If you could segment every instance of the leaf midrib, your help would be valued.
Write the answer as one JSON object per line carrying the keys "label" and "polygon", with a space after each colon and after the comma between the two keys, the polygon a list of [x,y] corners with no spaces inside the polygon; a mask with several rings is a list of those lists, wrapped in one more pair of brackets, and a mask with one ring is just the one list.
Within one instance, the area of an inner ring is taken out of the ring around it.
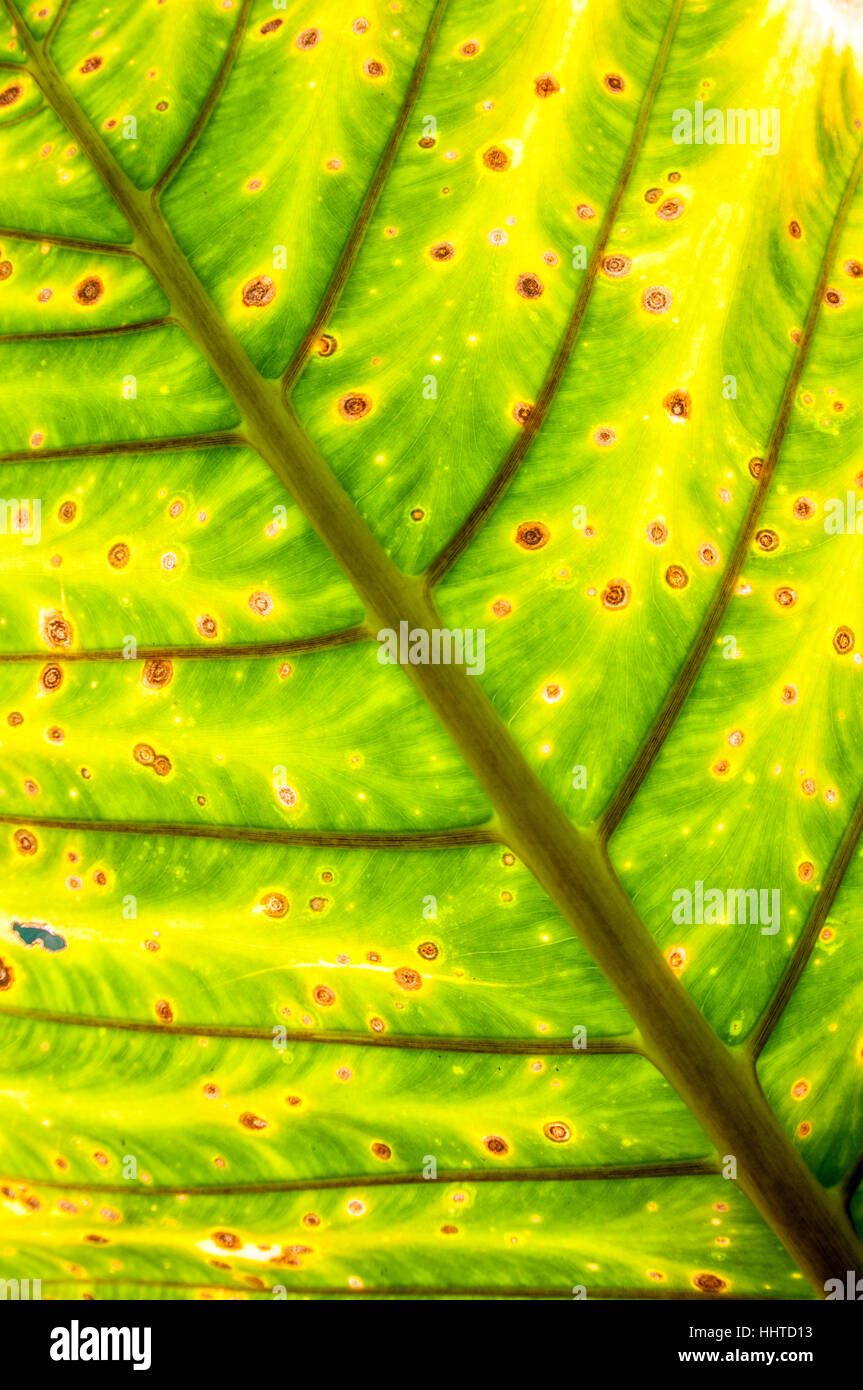
{"label": "leaf midrib", "polygon": [[[838,1198],[818,1184],[767,1105],[752,1072],[719,1039],[665,963],[657,945],[622,890],[596,837],[577,832],[536,776],[485,695],[458,667],[410,666],[405,672],[434,712],[495,806],[505,838],[551,897],[601,969],[637,1024],[648,1056],[679,1093],[721,1153],[732,1153],[737,1159],[737,1181],[819,1292],[835,1271],[863,1266],[863,1251]],[[79,108],[43,47],[30,36],[12,0],[3,1],[19,28],[35,76],[62,123],[76,139],[134,231],[134,248],[167,296],[174,316],[208,361],[240,410],[245,435],[297,502],[362,599],[370,627],[397,629],[400,620],[427,630],[442,624],[421,580],[406,576],[394,566],[282,398],[281,385],[260,375],[187,264],[152,195],[136,190]]]}

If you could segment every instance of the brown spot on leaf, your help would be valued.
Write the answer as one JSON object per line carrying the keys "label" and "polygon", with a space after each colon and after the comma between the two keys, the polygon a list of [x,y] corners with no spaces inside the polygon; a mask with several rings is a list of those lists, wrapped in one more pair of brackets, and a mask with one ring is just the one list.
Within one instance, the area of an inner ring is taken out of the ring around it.
{"label": "brown spot on leaf", "polygon": [[308,28],[300,33],[296,40],[296,47],[301,50],[308,50],[314,48],[321,41],[321,32],[315,28]]}
{"label": "brown spot on leaf", "polygon": [[656,209],[656,216],[662,220],[667,221],[677,220],[683,213],[686,206],[681,198],[669,198],[662,202]]}
{"label": "brown spot on leaf", "polygon": [[543,1132],[547,1138],[554,1142],[559,1143],[568,1142],[571,1137],[571,1130],[569,1126],[562,1122],[551,1122],[543,1125]]}
{"label": "brown spot on leaf", "polygon": [[673,297],[671,291],[661,286],[652,286],[644,291],[642,297],[642,305],[649,313],[658,314],[666,312],[671,306]]}
{"label": "brown spot on leaf", "polygon": [[124,542],[118,542],[111,547],[108,553],[107,558],[108,563],[111,568],[118,569],[124,568],[127,564],[130,557],[130,548],[128,544]]}
{"label": "brown spot on leaf", "polygon": [[536,95],[541,98],[547,98],[559,92],[561,88],[559,84],[551,73],[544,73],[535,79],[534,86]]}
{"label": "brown spot on leaf", "polygon": [[665,579],[667,584],[674,589],[682,589],[686,587],[690,581],[687,573],[683,567],[679,565],[670,565],[666,571]]}
{"label": "brown spot on leaf", "polygon": [[543,282],[534,273],[523,273],[518,276],[516,283],[516,290],[519,295],[527,299],[537,299],[543,294],[544,288]]}
{"label": "brown spot on leaf", "polygon": [[843,625],[836,629],[833,639],[833,645],[836,651],[842,655],[846,654],[853,650],[855,643],[855,639],[854,634],[851,628]]}
{"label": "brown spot on leaf", "polygon": [[386,68],[382,61],[371,59],[364,64],[363,69],[366,75],[372,78],[378,78],[384,76],[386,72]]}
{"label": "brown spot on leaf", "polygon": [[483,1137],[483,1144],[488,1152],[496,1156],[505,1156],[509,1151],[509,1145],[505,1139],[498,1135],[488,1135]]}
{"label": "brown spot on leaf", "polygon": [[688,392],[683,389],[676,389],[665,396],[663,405],[668,415],[675,421],[685,421],[690,418],[692,409],[691,399]]}
{"label": "brown spot on leaf", "polygon": [[606,73],[603,78],[603,82],[607,90],[615,94],[620,94],[625,90],[626,84],[622,76],[616,73]]}
{"label": "brown spot on leaf", "polygon": [[325,985],[317,985],[313,991],[313,999],[320,1007],[331,1007],[336,1001],[336,997],[334,991],[329,987]]}
{"label": "brown spot on leaf", "polygon": [[144,743],[139,743],[134,746],[132,753],[133,759],[141,765],[146,766],[154,765],[156,755],[154,750],[151,745]]}
{"label": "brown spot on leaf", "polygon": [[159,999],[155,1006],[155,1012],[160,1021],[164,1023],[172,1023],[174,1019],[174,1013],[168,1001],[164,999]]}
{"label": "brown spot on leaf", "polygon": [[328,357],[333,355],[337,348],[337,340],[331,334],[322,334],[318,340],[317,349],[317,354],[322,357]]}
{"label": "brown spot on leaf", "polygon": [[483,153],[482,160],[483,164],[488,168],[495,171],[505,171],[511,165],[511,159],[507,152],[498,146],[491,146]]}
{"label": "brown spot on leaf", "polygon": [[271,303],[275,297],[276,289],[272,279],[266,275],[262,275],[247,281],[242,290],[242,299],[244,304],[250,307],[263,307]]}
{"label": "brown spot on leaf", "polygon": [[79,69],[80,74],[88,75],[99,70],[103,64],[103,60],[101,56],[97,55],[92,55],[86,59]]}
{"label": "brown spot on leaf", "polygon": [[281,893],[273,891],[264,895],[260,901],[260,905],[264,913],[268,918],[277,919],[284,917],[289,912],[289,904],[287,898]]}
{"label": "brown spot on leaf", "polygon": [[200,635],[207,639],[214,639],[218,634],[218,626],[216,620],[209,615],[204,614],[198,617],[196,621],[196,628]]}
{"label": "brown spot on leaf", "polygon": [[601,595],[602,606],[610,610],[624,609],[628,605],[631,595],[631,587],[625,579],[611,579]]}
{"label": "brown spot on leaf", "polygon": [[98,276],[92,275],[87,277],[78,284],[74,292],[74,299],[79,304],[87,306],[94,304],[101,298],[104,292],[104,284]]}
{"label": "brown spot on leaf", "polygon": [[621,254],[612,254],[604,257],[602,263],[602,271],[611,278],[622,278],[629,274],[632,267],[632,261],[628,256]]}
{"label": "brown spot on leaf", "polygon": [[159,690],[167,686],[173,680],[173,665],[170,660],[162,658],[151,658],[145,662],[142,674],[142,684],[146,689]]}
{"label": "brown spot on leaf", "polygon": [[432,259],[439,262],[445,262],[451,260],[455,254],[455,246],[450,242],[445,241],[434,244],[430,249],[429,254]]}
{"label": "brown spot on leaf", "polygon": [[49,664],[42,669],[39,679],[39,689],[45,693],[49,693],[58,690],[63,682],[63,673],[62,669],[59,665]]}
{"label": "brown spot on leaf", "polygon": [[268,1127],[268,1122],[252,1112],[247,1111],[240,1114],[239,1121],[242,1126],[253,1131],[258,1131]]}
{"label": "brown spot on leaf", "polygon": [[77,513],[77,504],[71,500],[67,500],[62,503],[58,510],[58,519],[65,524],[69,524],[74,520]]}
{"label": "brown spot on leaf", "polygon": [[526,550],[537,550],[543,548],[548,542],[550,538],[550,533],[547,527],[541,522],[524,522],[518,526],[515,537],[516,543]]}
{"label": "brown spot on leaf", "polygon": [[0,958],[0,991],[6,991],[11,988],[14,982],[14,973],[12,967],[8,965]]}
{"label": "brown spot on leaf", "polygon": [[778,533],[768,528],[762,528],[756,533],[755,542],[758,548],[764,552],[769,553],[777,550],[780,543],[780,539]]}
{"label": "brown spot on leaf", "polygon": [[21,84],[14,83],[0,91],[0,108],[6,108],[16,103],[23,93],[23,88]]}
{"label": "brown spot on leaf", "polygon": [[340,398],[338,405],[339,412],[344,419],[354,421],[362,418],[369,414],[372,408],[372,401],[367,394],[358,391],[354,391]]}
{"label": "brown spot on leaf", "polygon": [[712,1272],[699,1272],[692,1276],[692,1283],[694,1287],[704,1292],[717,1293],[724,1292],[728,1287],[727,1281]]}
{"label": "brown spot on leaf", "polygon": [[71,622],[58,610],[43,614],[40,621],[40,626],[43,637],[50,646],[57,648],[66,648],[71,645],[73,633]]}
{"label": "brown spot on leaf", "polygon": [[418,971],[410,967],[403,966],[397,968],[393,973],[395,979],[400,988],[407,991],[414,991],[419,990],[422,986],[422,978]]}

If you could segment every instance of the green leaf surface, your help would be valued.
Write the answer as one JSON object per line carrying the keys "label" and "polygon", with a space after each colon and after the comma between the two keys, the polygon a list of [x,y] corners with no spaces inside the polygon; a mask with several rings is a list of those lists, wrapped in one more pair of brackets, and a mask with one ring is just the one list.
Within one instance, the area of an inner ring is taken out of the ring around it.
{"label": "green leaf surface", "polygon": [[[0,1278],[39,1278],[51,1298],[823,1298],[825,1281],[858,1268],[863,1122],[859,966],[863,600],[854,510],[862,483],[863,213],[859,18],[840,0],[539,3],[516,11],[460,0],[272,5],[269,0],[4,3],[0,25],[0,672]],[[380,635],[401,626],[482,633],[481,660],[387,665]],[[740,143],[674,142],[676,120],[697,104],[772,119]],[[724,895],[716,912],[688,922],[674,909],[699,884]]]}

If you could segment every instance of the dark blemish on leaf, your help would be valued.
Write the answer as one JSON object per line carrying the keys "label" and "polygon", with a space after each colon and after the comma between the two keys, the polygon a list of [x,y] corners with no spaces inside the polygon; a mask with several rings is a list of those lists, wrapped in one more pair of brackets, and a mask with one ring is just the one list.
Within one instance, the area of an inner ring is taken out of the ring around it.
{"label": "dark blemish on leaf", "polygon": [[13,267],[11,262],[7,260],[0,261],[0,282],[10,277],[13,271]]}
{"label": "dark blemish on leaf", "polygon": [[169,104],[166,100],[162,100],[155,104],[155,109],[160,112],[163,112],[168,109]]}
{"label": "dark blemish on leaf", "polygon": [[597,429],[594,435],[594,441],[601,447],[608,447],[616,442],[616,432],[610,427],[602,427]]}
{"label": "dark blemish on leaf", "polygon": [[652,286],[644,291],[642,298],[642,305],[649,313],[660,314],[665,312],[672,306],[672,292],[663,286]]}
{"label": "dark blemish on leaf", "polygon": [[853,650],[855,643],[855,638],[852,629],[846,626],[841,626],[836,631],[833,638],[833,646],[838,653],[843,655]]}
{"label": "dark blemish on leaf", "polygon": [[543,1125],[543,1132],[547,1138],[553,1142],[560,1143],[567,1142],[571,1137],[571,1130],[569,1126],[562,1122],[551,1122]]}
{"label": "dark blemish on leaf", "polygon": [[788,233],[795,239],[800,239],[802,235],[802,229],[800,223],[793,219],[788,225]]}
{"label": "dark blemish on leaf", "polygon": [[422,942],[418,947],[418,952],[424,959],[431,960],[436,959],[439,953],[437,945],[432,941]]}
{"label": "dark blemish on leaf", "polygon": [[755,478],[760,477],[763,467],[764,459],[755,457],[750,459],[748,466],[750,474]]}
{"label": "dark blemish on leaf", "polygon": [[688,391],[681,389],[677,389],[667,394],[663,401],[663,405],[668,415],[675,421],[684,421],[689,419],[691,415],[692,404]]}
{"label": "dark blemish on leaf", "polygon": [[115,569],[121,569],[125,567],[129,560],[130,556],[130,546],[122,541],[112,546],[108,553],[107,558],[109,566]]}
{"label": "dark blemish on leaf", "polygon": [[321,1218],[316,1212],[308,1212],[303,1216],[302,1221],[305,1226],[310,1227],[318,1227],[321,1223]]}
{"label": "dark blemish on leaf", "polygon": [[58,510],[58,518],[62,523],[66,524],[70,523],[74,520],[77,513],[77,505],[74,501],[68,500],[62,503]]}
{"label": "dark blemish on leaf", "polygon": [[23,717],[20,712],[14,711],[7,716],[7,724],[13,727],[20,726],[23,722]]}
{"label": "dark blemish on leaf", "polygon": [[805,520],[810,519],[815,513],[815,505],[809,498],[803,497],[799,497],[795,502],[793,506],[793,513],[798,519]]}
{"label": "dark blemish on leaf", "polygon": [[582,220],[590,220],[594,218],[596,214],[593,208],[589,204],[584,203],[577,205],[575,210],[578,217]]}
{"label": "dark blemish on leaf", "polygon": [[171,660],[160,658],[153,658],[146,661],[143,668],[142,677],[142,685],[146,688],[153,690],[160,690],[169,684],[173,678],[173,666]]}
{"label": "dark blemish on leaf", "polygon": [[682,199],[676,198],[668,198],[656,210],[656,216],[663,220],[668,221],[675,220],[683,214],[685,205]]}
{"label": "dark blemish on leaf", "polygon": [[796,703],[798,696],[798,691],[796,685],[790,684],[784,687],[781,694],[781,700],[783,704],[790,705]]}
{"label": "dark blemish on leaf", "polygon": [[415,522],[423,521],[425,514],[422,508],[415,508],[411,510],[410,515],[411,519]]}
{"label": "dark blemish on leaf", "polygon": [[265,915],[273,920],[284,917],[289,910],[289,904],[287,898],[279,892],[269,892],[259,901]]}
{"label": "dark blemish on leaf", "polygon": [[682,175],[677,171],[671,171],[667,177],[669,182],[675,183],[680,181]]}
{"label": "dark blemish on leaf", "polygon": [[49,645],[58,648],[65,648],[70,646],[72,641],[72,628],[71,624],[60,611],[53,611],[43,616],[40,624],[43,636]]}
{"label": "dark blemish on leaf", "polygon": [[631,587],[625,579],[611,579],[601,595],[601,602],[604,607],[610,610],[617,610],[625,608],[628,604],[631,596]]}
{"label": "dark blemish on leaf", "polygon": [[339,412],[344,419],[351,421],[360,419],[368,415],[372,407],[371,398],[363,392],[354,391],[340,398],[338,405]]}
{"label": "dark blemish on leaf", "polygon": [[23,93],[23,87],[17,83],[11,85],[0,92],[0,109],[14,105]]}
{"label": "dark blemish on leaf", "polygon": [[436,139],[431,136],[423,136],[418,141],[419,147],[425,149],[433,148],[436,144]]}
{"label": "dark blemish on leaf", "polygon": [[251,1130],[256,1131],[264,1129],[268,1127],[268,1122],[251,1112],[242,1112],[239,1118],[240,1124],[244,1127]]}
{"label": "dark blemish on leaf", "polygon": [[310,28],[301,32],[296,39],[296,48],[303,50],[308,50],[313,48],[320,42],[321,36],[321,32],[315,28]]}
{"label": "dark blemish on leaf", "polygon": [[665,579],[667,584],[674,589],[682,589],[688,586],[689,580],[689,576],[683,567],[679,565],[670,565],[666,571]]}
{"label": "dark blemish on leaf", "polygon": [[544,73],[535,79],[534,85],[536,95],[541,98],[547,98],[559,92],[561,88],[559,84],[551,73]]}
{"label": "dark blemish on leaf", "polygon": [[755,542],[759,549],[767,553],[773,552],[778,549],[780,541],[779,535],[775,531],[765,528],[757,532],[755,538]]}
{"label": "dark blemish on leaf", "polygon": [[414,991],[419,990],[422,986],[422,979],[419,972],[410,967],[403,966],[397,968],[393,973],[395,979],[400,988],[407,991]]}
{"label": "dark blemish on leaf", "polygon": [[652,187],[645,192],[644,197],[646,202],[653,204],[657,202],[662,196],[662,189],[656,187]]}
{"label": "dark blemish on leaf", "polygon": [[797,601],[797,593],[792,589],[788,587],[783,587],[776,590],[774,597],[778,605],[785,608],[793,607]]}
{"label": "dark blemish on leaf", "polygon": [[525,425],[529,418],[533,409],[533,405],[525,402],[518,402],[513,409],[512,416],[519,425]]}
{"label": "dark blemish on leaf", "polygon": [[704,1272],[702,1273],[696,1273],[692,1278],[692,1283],[694,1287],[704,1292],[724,1292],[728,1287],[727,1282],[719,1276],[710,1272]]}
{"label": "dark blemish on leaf", "polygon": [[615,94],[618,94],[624,91],[626,85],[624,79],[619,74],[613,73],[608,73],[604,75],[603,81],[607,90]]}
{"label": "dark blemish on leaf", "polygon": [[94,55],[86,59],[79,69],[80,73],[87,75],[100,69],[103,64],[102,56]]}
{"label": "dark blemish on leaf", "polygon": [[214,1243],[224,1249],[236,1249],[241,1247],[243,1243],[240,1237],[231,1232],[221,1231],[215,1231],[212,1237]]}
{"label": "dark blemish on leaf", "polygon": [[483,1144],[488,1152],[496,1156],[503,1156],[509,1152],[509,1145],[505,1139],[498,1135],[488,1135],[483,1137]]}
{"label": "dark blemish on leaf", "polygon": [[8,965],[0,958],[0,991],[6,991],[11,988],[14,982],[14,973],[12,967]]}
{"label": "dark blemish on leaf", "polygon": [[464,57],[471,57],[476,56],[480,48],[479,42],[471,40],[462,44],[459,50],[460,54]]}
{"label": "dark blemish on leaf", "polygon": [[602,263],[602,271],[611,278],[621,278],[629,274],[633,264],[629,257],[621,254],[612,254],[604,257]]}
{"label": "dark blemish on leaf", "polygon": [[439,242],[431,247],[429,253],[432,259],[441,262],[447,261],[453,258],[455,254],[455,249],[452,243],[448,242]]}
{"label": "dark blemish on leaf", "polygon": [[255,591],[249,596],[248,603],[248,607],[254,612],[260,616],[265,616],[272,612],[274,606],[273,601],[270,595],[263,591]]}
{"label": "dark blemish on leaf", "polygon": [[281,19],[277,18],[266,21],[261,27],[259,31],[263,36],[277,31],[282,25],[284,21]]}
{"label": "dark blemish on leaf", "polygon": [[698,547],[698,557],[702,565],[709,567],[713,567],[718,563],[719,557],[719,553],[716,547],[709,543],[704,543]]}
{"label": "dark blemish on leaf", "polygon": [[215,638],[218,634],[218,628],[216,620],[209,615],[200,615],[196,621],[196,626],[197,630],[202,637],[209,639]]}
{"label": "dark blemish on leaf", "polygon": [[831,287],[826,290],[824,298],[826,303],[834,307],[841,306],[845,302],[844,297],[839,291]]}
{"label": "dark blemish on leaf", "polygon": [[45,693],[49,693],[58,690],[63,682],[63,672],[61,667],[57,665],[51,664],[45,666],[40,673],[39,682],[39,689]]}
{"label": "dark blemish on leaf", "polygon": [[863,263],[855,259],[850,259],[844,263],[844,269],[846,274],[855,279],[863,277]]}
{"label": "dark blemish on leaf", "polygon": [[153,763],[153,768],[158,776],[166,776],[172,769],[172,765],[170,759],[165,755],[157,755]]}
{"label": "dark blemish on leaf", "polygon": [[309,907],[312,911],[319,912],[324,911],[330,900],[322,897],[314,897],[309,902]]}
{"label": "dark blemish on leaf", "polygon": [[492,611],[496,617],[501,618],[508,616],[512,611],[512,604],[508,601],[504,599],[498,599],[492,605]]}
{"label": "dark blemish on leaf", "polygon": [[151,745],[144,743],[139,743],[133,748],[132,753],[133,759],[142,766],[150,766],[154,764],[156,755],[155,751]]}
{"label": "dark blemish on leaf", "polygon": [[322,357],[328,357],[333,355],[337,348],[337,340],[332,335],[326,334],[322,334],[318,340],[317,351],[318,355]]}
{"label": "dark blemish on leaf", "polygon": [[371,1144],[371,1151],[374,1156],[382,1161],[386,1161],[390,1159],[392,1155],[392,1150],[390,1146],[380,1141],[376,1141]]}
{"label": "dark blemish on leaf", "polygon": [[550,538],[550,533],[547,527],[541,522],[526,522],[520,524],[516,532],[515,539],[517,544],[527,550],[537,550],[543,548],[548,542]]}
{"label": "dark blemish on leaf", "polygon": [[334,991],[326,985],[317,985],[313,991],[313,999],[319,1006],[326,1007],[332,1006],[336,1001],[336,997]]}
{"label": "dark blemish on leaf", "polygon": [[38,849],[38,842],[35,835],[31,832],[23,829],[17,829],[14,833],[13,838],[17,851],[24,856],[30,856],[35,854]]}
{"label": "dark blemish on leaf", "polygon": [[803,882],[810,882],[814,876],[814,865],[809,861],[803,861],[798,868],[798,877]]}
{"label": "dark blemish on leaf", "polygon": [[646,528],[647,539],[654,545],[660,545],[664,544],[668,537],[668,530],[664,523],[660,521],[655,521]]}
{"label": "dark blemish on leaf", "polygon": [[385,1025],[382,1019],[378,1017],[374,1017],[370,1019],[369,1024],[371,1030],[377,1033],[383,1033],[385,1030]]}
{"label": "dark blemish on leaf", "polygon": [[160,1021],[166,1023],[172,1023],[174,1018],[173,1010],[167,1000],[161,999],[155,1004],[155,1012]]}
{"label": "dark blemish on leaf", "polygon": [[516,283],[516,290],[519,295],[527,299],[535,299],[540,297],[545,289],[543,283],[536,274],[528,273],[523,273],[518,276]]}
{"label": "dark blemish on leaf", "polygon": [[275,297],[276,290],[272,279],[267,276],[259,276],[247,282],[244,286],[242,292],[243,303],[250,307],[263,307],[271,303]]}
{"label": "dark blemish on leaf", "polygon": [[381,61],[375,60],[369,60],[363,65],[363,70],[368,77],[377,78],[384,76],[386,72],[386,67]]}
{"label": "dark blemish on leaf", "polygon": [[488,168],[495,171],[505,171],[510,165],[511,161],[509,155],[502,149],[496,146],[492,146],[485,151],[482,157],[483,164]]}

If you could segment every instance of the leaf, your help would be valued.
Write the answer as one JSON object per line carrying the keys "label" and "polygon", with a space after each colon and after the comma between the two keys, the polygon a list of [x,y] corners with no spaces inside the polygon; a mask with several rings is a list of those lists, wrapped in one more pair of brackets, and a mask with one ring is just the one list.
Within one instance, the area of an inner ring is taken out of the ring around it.
{"label": "leaf", "polygon": [[[856,924],[860,886],[860,596],[855,505],[863,469],[856,363],[863,334],[860,39],[843,4],[546,4],[516,12],[465,3],[218,3],[19,6],[6,0],[0,91],[0,353],[2,772],[2,1277],[41,1279],[47,1297],[813,1297],[857,1267],[863,1121]],[[385,633],[471,633],[466,662],[386,662]],[[746,142],[674,141],[682,113],[716,110],[746,122]],[[721,905],[685,916],[712,889]]]}

